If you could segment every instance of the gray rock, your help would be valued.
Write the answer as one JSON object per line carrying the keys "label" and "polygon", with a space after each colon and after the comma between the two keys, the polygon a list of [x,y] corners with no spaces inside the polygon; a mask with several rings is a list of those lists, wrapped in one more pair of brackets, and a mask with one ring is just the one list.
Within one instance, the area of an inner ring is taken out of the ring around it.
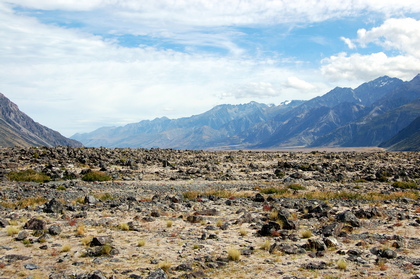
{"label": "gray rock", "polygon": [[161,269],[159,268],[151,272],[150,273],[146,278],[147,279],[168,279],[168,277],[166,273]]}
{"label": "gray rock", "polygon": [[327,250],[326,244],[320,239],[308,239],[308,247],[311,249],[315,249],[317,251],[323,251]]}
{"label": "gray rock", "polygon": [[392,259],[397,257],[397,253],[393,250],[389,248],[385,249],[380,253],[380,255],[381,257],[389,259]]}
{"label": "gray rock", "polygon": [[110,236],[98,236],[93,238],[90,244],[90,246],[102,246],[106,244],[110,244],[112,241],[112,237]]}
{"label": "gray rock", "polygon": [[0,218],[0,228],[5,228],[9,223],[7,220]]}
{"label": "gray rock", "polygon": [[98,201],[94,196],[88,195],[90,196],[85,196],[84,202],[90,204],[94,204]]}
{"label": "gray rock", "polygon": [[24,230],[23,230],[19,232],[15,239],[18,241],[21,241],[27,238],[29,235],[28,231]]}
{"label": "gray rock", "polygon": [[48,202],[44,204],[44,212],[49,213],[63,213],[64,207],[64,205],[59,201],[54,198]]}
{"label": "gray rock", "polygon": [[43,220],[35,218],[33,218],[26,222],[23,228],[25,229],[36,230],[45,230],[46,228],[46,222]]}
{"label": "gray rock", "polygon": [[51,225],[48,229],[48,233],[51,235],[59,235],[62,231],[61,227],[58,225]]}
{"label": "gray rock", "polygon": [[359,219],[349,210],[342,212],[337,214],[335,218],[336,218],[337,221],[347,223],[354,227],[360,227],[361,225],[361,223]]}

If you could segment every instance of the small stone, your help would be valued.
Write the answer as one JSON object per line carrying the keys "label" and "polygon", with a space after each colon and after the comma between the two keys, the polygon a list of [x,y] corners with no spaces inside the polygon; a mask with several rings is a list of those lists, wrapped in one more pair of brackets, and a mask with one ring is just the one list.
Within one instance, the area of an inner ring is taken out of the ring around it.
{"label": "small stone", "polygon": [[29,270],[34,270],[40,268],[36,265],[31,263],[27,264],[25,264],[24,267]]}
{"label": "small stone", "polygon": [[90,244],[90,246],[102,246],[106,244],[108,244],[112,242],[112,237],[110,236],[98,236],[93,238]]}

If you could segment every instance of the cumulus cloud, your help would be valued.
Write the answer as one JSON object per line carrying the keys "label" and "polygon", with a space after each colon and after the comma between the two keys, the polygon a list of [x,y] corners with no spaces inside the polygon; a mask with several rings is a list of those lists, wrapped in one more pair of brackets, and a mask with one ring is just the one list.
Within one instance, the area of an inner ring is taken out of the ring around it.
{"label": "cumulus cloud", "polygon": [[[394,77],[398,77],[406,80],[411,78],[420,72],[420,50],[418,47],[420,44],[420,21],[410,18],[393,18],[387,20],[381,25],[370,30],[360,29],[357,33],[357,38],[353,40],[345,39],[344,41],[349,47],[358,45],[361,48],[365,48],[372,44],[381,47],[384,51],[368,54],[352,53],[354,54],[341,53],[322,60],[323,65],[321,69],[323,74],[332,80],[349,79],[365,80],[377,77],[383,75],[388,75]],[[384,52],[389,50],[389,54]]]}

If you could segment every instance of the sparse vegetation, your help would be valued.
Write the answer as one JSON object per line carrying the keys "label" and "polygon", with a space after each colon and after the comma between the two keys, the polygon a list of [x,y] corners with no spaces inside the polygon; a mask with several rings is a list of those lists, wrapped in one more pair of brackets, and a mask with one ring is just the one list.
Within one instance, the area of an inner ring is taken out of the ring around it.
{"label": "sparse vegetation", "polygon": [[171,220],[167,220],[166,223],[166,227],[168,228],[172,227],[173,223],[173,221]]}
{"label": "sparse vegetation", "polygon": [[138,247],[142,247],[146,245],[146,240],[144,239],[139,239],[137,245]]}
{"label": "sparse vegetation", "polygon": [[7,235],[12,236],[18,234],[20,230],[18,227],[12,226],[7,226],[6,229]]}
{"label": "sparse vegetation", "polygon": [[347,269],[347,263],[344,259],[340,259],[337,261],[337,265],[338,269],[345,270]]}
{"label": "sparse vegetation", "polygon": [[170,262],[166,261],[162,261],[158,263],[158,268],[160,268],[166,272],[168,272],[172,265]]}
{"label": "sparse vegetation", "polygon": [[305,230],[301,231],[301,234],[302,238],[308,238],[312,237],[312,232],[309,230]]}
{"label": "sparse vegetation", "polygon": [[111,245],[107,243],[108,244],[103,245],[101,248],[101,254],[104,255],[109,255],[112,250],[113,249]]}
{"label": "sparse vegetation", "polygon": [[271,245],[271,243],[269,239],[267,239],[264,241],[265,242],[261,244],[260,247],[262,250],[269,250]]}
{"label": "sparse vegetation", "polygon": [[123,231],[128,231],[130,228],[128,224],[126,223],[123,223],[119,224],[118,228]]}
{"label": "sparse vegetation", "polygon": [[26,169],[28,170],[14,171],[10,172],[7,174],[7,178],[12,181],[27,182],[32,182],[43,183],[51,181],[51,178],[47,175],[43,173],[35,172],[37,171],[30,169]]}
{"label": "sparse vegetation", "polygon": [[62,252],[67,252],[71,250],[71,245],[70,244],[66,244],[62,246],[61,249]]}
{"label": "sparse vegetation", "polygon": [[299,184],[292,184],[288,186],[289,189],[294,190],[306,190],[306,187]]}
{"label": "sparse vegetation", "polygon": [[395,181],[397,182],[393,182],[392,185],[393,187],[401,189],[416,189],[420,187],[415,182],[411,181]]}
{"label": "sparse vegetation", "polygon": [[108,181],[112,179],[113,178],[109,175],[103,172],[99,171],[89,171],[82,176],[82,180],[84,181],[91,182],[97,182]]}
{"label": "sparse vegetation", "polygon": [[77,235],[81,236],[85,234],[85,225],[83,224],[79,224],[76,229],[76,235]]}
{"label": "sparse vegetation", "polygon": [[227,252],[228,254],[228,259],[232,261],[239,261],[241,257],[241,254],[239,250],[235,248],[231,247],[233,248],[229,248]]}

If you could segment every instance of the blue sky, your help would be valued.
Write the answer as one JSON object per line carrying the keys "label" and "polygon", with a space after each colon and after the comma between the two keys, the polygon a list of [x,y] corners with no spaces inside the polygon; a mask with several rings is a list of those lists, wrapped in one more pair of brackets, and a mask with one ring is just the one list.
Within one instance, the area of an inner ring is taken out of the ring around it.
{"label": "blue sky", "polygon": [[419,0],[368,0],[364,1],[280,0],[157,0],[153,1],[133,0],[93,0],[87,1],[65,0],[0,0],[0,91],[19,106],[21,110],[37,121],[69,137],[77,132],[88,132],[103,126],[115,126],[163,116],[177,118],[201,113],[223,103],[238,104],[253,101],[276,104],[291,99],[308,99],[324,94],[336,86],[351,87],[384,75],[410,80],[420,71],[420,6]]}

